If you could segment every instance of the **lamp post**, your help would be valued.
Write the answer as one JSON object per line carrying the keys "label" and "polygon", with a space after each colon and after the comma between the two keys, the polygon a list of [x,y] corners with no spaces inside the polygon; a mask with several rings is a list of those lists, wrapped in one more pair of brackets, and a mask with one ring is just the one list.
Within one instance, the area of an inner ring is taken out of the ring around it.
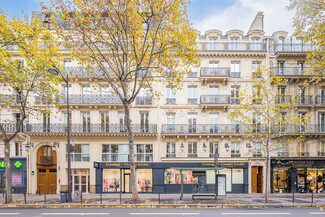
{"label": "lamp post", "polygon": [[68,189],[67,200],[68,202],[72,202],[71,191],[72,182],[71,177],[71,167],[70,148],[70,124],[69,105],[69,77],[68,72],[66,78],[64,77],[62,73],[57,67],[53,66],[53,67],[48,68],[48,72],[56,76],[60,75],[65,82],[67,87],[67,94],[66,98],[67,102],[67,156],[68,176]]}

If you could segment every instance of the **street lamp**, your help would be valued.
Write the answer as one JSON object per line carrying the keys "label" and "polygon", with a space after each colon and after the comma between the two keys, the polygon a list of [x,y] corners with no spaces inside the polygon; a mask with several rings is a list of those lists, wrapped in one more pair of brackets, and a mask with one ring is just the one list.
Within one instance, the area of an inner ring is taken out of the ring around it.
{"label": "street lamp", "polygon": [[53,75],[57,76],[60,75],[65,82],[67,87],[67,94],[66,98],[67,104],[67,156],[68,176],[68,189],[67,200],[68,202],[72,202],[71,191],[72,184],[71,175],[71,168],[70,149],[70,123],[69,104],[69,76],[67,72],[66,78],[64,77],[62,73],[57,67],[53,66],[53,67],[48,68],[48,72]]}

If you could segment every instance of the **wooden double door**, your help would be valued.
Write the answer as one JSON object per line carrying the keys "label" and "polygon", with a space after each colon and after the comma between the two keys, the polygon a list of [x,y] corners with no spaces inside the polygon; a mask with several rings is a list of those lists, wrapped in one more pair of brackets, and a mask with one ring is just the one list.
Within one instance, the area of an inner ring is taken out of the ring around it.
{"label": "wooden double door", "polygon": [[259,166],[255,166],[251,167],[251,193],[263,193],[263,167]]}
{"label": "wooden double door", "polygon": [[53,148],[52,147],[47,145],[42,147],[38,150],[37,157],[37,193],[40,194],[56,194],[57,186],[57,168],[56,151],[51,149]]}

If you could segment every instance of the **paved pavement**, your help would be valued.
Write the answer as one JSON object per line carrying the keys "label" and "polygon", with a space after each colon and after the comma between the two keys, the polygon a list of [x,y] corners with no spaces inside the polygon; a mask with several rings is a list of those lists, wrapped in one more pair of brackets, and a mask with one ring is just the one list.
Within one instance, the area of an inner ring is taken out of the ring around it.
{"label": "paved pavement", "polygon": [[296,208],[292,209],[288,208],[282,209],[129,209],[123,208],[125,209],[9,209],[1,210],[0,216],[24,216],[28,217],[61,216],[108,216],[112,217],[116,216],[121,217],[141,216],[143,217],[148,216],[152,217],[157,216],[193,216],[197,217],[201,216],[203,217],[228,216],[240,216],[246,216],[244,217],[252,216],[256,217],[261,215],[282,217],[283,216],[288,217],[292,216],[296,217],[315,216],[325,216],[325,212],[322,211],[318,208]]}
{"label": "paved pavement", "polygon": [[[305,206],[303,207],[320,206],[325,206],[325,193],[320,194],[314,194],[313,203],[312,202],[312,194],[294,194],[295,202],[292,201],[292,194],[269,194],[269,203],[264,203],[264,194],[228,194],[225,196],[219,196],[217,200],[211,197],[209,198],[203,198],[192,200],[191,194],[184,194],[183,200],[180,200],[180,194],[161,194],[159,203],[159,194],[139,194],[139,201],[138,206],[144,205],[151,206],[175,206],[179,207],[186,206],[192,206],[235,207],[252,207],[257,206],[280,207]],[[121,194],[121,201],[120,198],[120,194],[102,194],[102,203],[100,200],[100,194],[82,194],[82,205],[104,205],[108,206],[123,205],[127,205],[131,203],[131,194]],[[45,195],[27,195],[26,200],[27,204],[37,206],[45,204]],[[80,205],[81,202],[74,201],[73,203],[67,204],[61,204],[60,199],[60,195],[46,195],[46,205]],[[14,205],[25,205],[24,197],[22,194],[13,194]],[[3,207],[6,199],[0,194],[0,207]]]}

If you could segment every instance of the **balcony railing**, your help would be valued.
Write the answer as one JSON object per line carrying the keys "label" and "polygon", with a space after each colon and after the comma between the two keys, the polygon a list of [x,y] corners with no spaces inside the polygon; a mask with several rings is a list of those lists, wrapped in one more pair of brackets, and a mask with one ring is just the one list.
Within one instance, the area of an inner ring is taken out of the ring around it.
{"label": "balcony railing", "polygon": [[308,157],[309,156],[309,152],[298,152],[297,155],[299,157]]}
{"label": "balcony railing", "polygon": [[275,101],[277,101],[274,103],[279,104],[285,104],[290,103],[291,105],[292,101],[292,96],[290,95],[281,95],[277,96]]}
{"label": "balcony railing", "polygon": [[289,152],[278,152],[277,155],[279,157],[288,157],[289,156]]}
{"label": "balcony railing", "polygon": [[198,102],[197,98],[188,98],[188,104],[198,104],[198,103],[197,100]]}
{"label": "balcony railing", "polygon": [[266,51],[266,43],[248,43],[230,42],[198,42],[198,46],[200,50],[205,51],[245,51],[249,52],[262,51]]}
{"label": "balcony railing", "polygon": [[166,98],[166,104],[176,104],[176,98]]}
{"label": "balcony railing", "polygon": [[241,157],[241,154],[239,153],[231,153],[231,157]]}
{"label": "balcony railing", "polygon": [[318,152],[318,156],[323,157],[325,156],[325,152]]}
{"label": "balcony railing", "polygon": [[40,161],[38,162],[42,164],[49,163],[53,163],[53,157],[51,156],[40,156]]}
{"label": "balcony railing", "polygon": [[19,103],[18,96],[13,94],[3,95],[2,93],[0,96],[0,101],[1,105],[3,103],[13,104],[11,103]]}
{"label": "balcony railing", "polygon": [[[72,104],[122,104],[122,102],[117,94],[108,95],[96,94],[72,94],[70,95],[69,96],[69,103]],[[57,99],[58,104],[65,104],[67,103],[67,99],[64,95],[62,99],[61,97]]]}
{"label": "balcony railing", "polygon": [[200,99],[200,103],[203,104],[230,104],[230,95],[201,95]]}
{"label": "balcony railing", "polygon": [[[71,133],[127,133],[128,131],[126,125],[114,124],[108,124],[104,125],[100,124],[91,124],[85,125],[87,124],[71,124]],[[25,133],[26,132],[39,133],[66,133],[67,131],[67,125],[65,124],[50,124],[45,126],[44,124],[27,124],[24,128]],[[132,124],[132,129],[134,133],[157,133],[157,125],[155,124],[144,125],[140,124]]]}
{"label": "balcony railing", "polygon": [[313,50],[314,46],[315,45],[310,44],[306,44],[292,43],[276,43],[278,44],[274,44],[276,54],[278,52],[305,52]]}
{"label": "balcony railing", "polygon": [[262,153],[253,153],[253,155],[251,155],[255,158],[259,158],[262,157]]}
{"label": "balcony railing", "polygon": [[175,158],[176,156],[176,154],[174,153],[167,153],[166,156],[168,158]]}
{"label": "balcony railing", "polygon": [[192,72],[186,76],[189,78],[197,78],[198,73],[196,72]]}
{"label": "balcony railing", "polygon": [[230,77],[231,73],[230,72],[230,68],[228,67],[202,67],[200,70],[200,77]]}
{"label": "balcony railing", "polygon": [[311,95],[307,95],[303,96],[297,96],[295,97],[295,101],[297,105],[313,105],[313,98],[312,100],[313,96]]}
{"label": "balcony railing", "polygon": [[315,102],[317,106],[318,105],[325,105],[325,95],[317,95],[316,98]]}
{"label": "balcony railing", "polygon": [[315,72],[311,71],[312,69],[313,68],[303,67],[305,68],[297,67],[273,67],[275,68],[271,68],[272,72],[273,73],[277,76],[310,76],[315,75]]}
{"label": "balcony railing", "polygon": [[136,97],[136,105],[152,105],[152,97],[148,96],[140,96]]}
{"label": "balcony railing", "polygon": [[188,158],[197,158],[197,153],[188,153]]}

